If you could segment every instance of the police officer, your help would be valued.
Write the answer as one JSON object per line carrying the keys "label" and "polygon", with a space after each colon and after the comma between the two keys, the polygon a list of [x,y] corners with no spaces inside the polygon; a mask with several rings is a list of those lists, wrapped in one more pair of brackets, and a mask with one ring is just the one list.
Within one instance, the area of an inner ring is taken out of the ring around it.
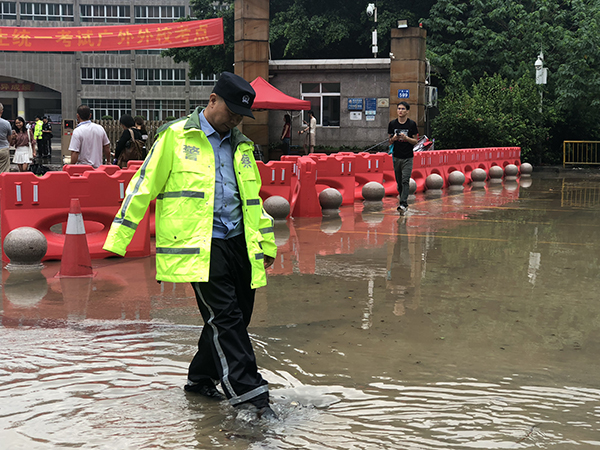
{"label": "police officer", "polygon": [[219,400],[225,398],[216,387],[219,381],[226,397],[233,406],[249,410],[259,417],[276,417],[269,405],[268,385],[258,372],[254,353],[247,330],[251,317],[256,289],[266,284],[265,269],[272,265],[276,252],[272,218],[264,211],[260,197],[260,175],[253,155],[254,144],[236,128],[244,116],[253,117],[251,109],[256,93],[248,82],[235,74],[224,72],[210,94],[208,106],[202,111],[198,108],[189,116],[166,124],[158,130],[158,137],[142,166],[129,183],[126,196],[109,232],[104,249],[123,256],[137,226],[142,219],[151,200],[156,199],[156,251],[157,281],[191,282],[205,324],[198,343],[198,350],[190,365],[185,390]]}

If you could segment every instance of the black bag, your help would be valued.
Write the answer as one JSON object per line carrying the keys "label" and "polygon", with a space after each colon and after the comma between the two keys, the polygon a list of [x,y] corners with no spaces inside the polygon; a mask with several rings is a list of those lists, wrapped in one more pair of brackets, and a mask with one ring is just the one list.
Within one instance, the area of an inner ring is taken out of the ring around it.
{"label": "black bag", "polygon": [[46,166],[41,163],[41,158],[36,157],[33,162],[29,165],[29,170],[33,173],[38,176],[43,176],[46,172],[50,171],[50,168]]}
{"label": "black bag", "polygon": [[144,160],[144,141],[135,139],[133,131],[129,129],[131,135],[131,139],[126,143],[126,148],[121,152],[117,161],[118,166],[123,169],[127,168],[128,161],[133,160]]}

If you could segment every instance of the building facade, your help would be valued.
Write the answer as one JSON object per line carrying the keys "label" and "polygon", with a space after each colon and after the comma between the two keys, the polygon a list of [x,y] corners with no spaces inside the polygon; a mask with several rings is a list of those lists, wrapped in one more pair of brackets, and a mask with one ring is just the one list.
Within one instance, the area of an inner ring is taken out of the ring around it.
{"label": "building facade", "polygon": [[[269,65],[270,83],[286,94],[309,101],[317,121],[316,140],[317,146],[337,148],[344,146],[352,148],[367,148],[387,140],[387,127],[390,115],[389,110],[390,58],[364,59],[288,60],[272,60]],[[285,111],[277,112],[271,111],[269,117],[269,142],[277,142],[280,137]],[[297,131],[304,128],[303,122],[306,118],[306,112],[292,112],[292,145],[303,147],[304,135],[298,135]]]}
{"label": "building facade", "polygon": [[[75,119],[77,105],[88,104],[92,110],[94,119],[110,116],[117,120],[122,114],[142,115],[146,120],[159,120],[186,115],[197,106],[205,105],[217,78],[214,74],[190,79],[188,63],[176,64],[172,58],[160,56],[161,50],[123,50],[119,51],[55,53],[51,52],[1,52],[0,77],[0,101],[5,107],[4,118],[13,119],[19,115],[30,121],[38,114],[48,115],[55,122],[65,119]],[[172,22],[191,14],[188,0],[146,0],[141,4],[135,1],[111,0],[101,3],[87,0],[65,0],[59,3],[20,1],[0,1],[0,26],[45,27],[69,27]]]}

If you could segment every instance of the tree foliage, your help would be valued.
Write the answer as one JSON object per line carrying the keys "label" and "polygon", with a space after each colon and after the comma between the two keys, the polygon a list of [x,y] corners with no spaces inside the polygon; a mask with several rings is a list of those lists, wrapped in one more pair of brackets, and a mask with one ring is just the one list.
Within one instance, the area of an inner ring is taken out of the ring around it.
{"label": "tree foliage", "polygon": [[[533,64],[541,50],[544,55],[544,66],[549,69],[548,84],[543,87],[544,103],[558,114],[552,136],[550,153],[557,152],[562,141],[572,139],[600,139],[600,127],[596,118],[600,112],[600,3],[593,0],[524,0],[516,1],[494,0],[438,0],[431,10],[429,18],[424,20],[428,35],[428,56],[447,90],[469,87],[480,80],[486,73],[499,75],[506,80],[518,80],[528,73],[531,78],[535,71]],[[546,117],[546,128],[552,127],[552,117]],[[450,95],[441,103],[454,101],[455,97]]]}
{"label": "tree foliage", "polygon": [[540,145],[549,139],[549,125],[553,120],[553,109],[547,106],[545,114],[539,114],[540,98],[534,78],[527,73],[519,79],[511,82],[497,74],[490,76],[485,74],[478,82],[469,87],[462,86],[449,92],[440,106],[440,115],[433,121],[433,130],[441,147],[446,149],[488,147],[521,146],[523,159],[532,159],[540,149]]}
{"label": "tree foliage", "polygon": [[[270,0],[270,47],[272,59],[361,58],[372,57],[371,42],[373,29],[377,26],[379,57],[388,57],[390,47],[390,29],[396,26],[397,19],[407,19],[410,26],[417,26],[419,17],[427,15],[435,0],[385,0],[377,1],[378,21],[376,26],[373,18],[366,15],[367,2],[355,1],[331,0],[327,2],[312,0]],[[179,48],[165,51],[162,55],[173,57],[176,62],[189,62],[192,75],[219,73],[225,70],[232,71],[234,59],[234,0],[220,0],[216,2],[208,0],[190,0],[193,17],[197,19],[223,18],[224,26],[225,46]]]}
{"label": "tree foliage", "polygon": [[[234,55],[234,19],[233,0],[221,0],[218,4],[210,0],[190,0],[191,9],[193,13],[194,19],[204,19],[223,18],[223,22],[225,41],[224,45],[195,47],[177,48],[167,50],[162,53],[163,56],[173,57],[176,63],[187,62],[190,64],[190,76],[198,76],[202,73],[207,75],[211,74],[220,73],[224,71],[233,71]],[[190,20],[189,16],[186,20]]]}

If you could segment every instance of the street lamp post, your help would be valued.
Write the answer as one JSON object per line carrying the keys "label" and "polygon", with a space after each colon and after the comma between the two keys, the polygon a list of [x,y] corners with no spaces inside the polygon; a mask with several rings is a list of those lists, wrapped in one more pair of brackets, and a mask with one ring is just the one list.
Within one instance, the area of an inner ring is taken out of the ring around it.
{"label": "street lamp post", "polygon": [[[536,71],[536,84],[543,85],[547,84],[547,77],[548,69],[543,67],[543,62],[544,56],[541,51],[534,64]],[[540,105],[539,112],[542,113],[543,92],[542,88],[540,88]]]}
{"label": "street lamp post", "polygon": [[375,28],[372,33],[372,51],[375,57],[377,57],[378,50],[377,39],[377,6],[373,3],[369,3],[367,7],[366,12],[369,17],[374,16]]}

